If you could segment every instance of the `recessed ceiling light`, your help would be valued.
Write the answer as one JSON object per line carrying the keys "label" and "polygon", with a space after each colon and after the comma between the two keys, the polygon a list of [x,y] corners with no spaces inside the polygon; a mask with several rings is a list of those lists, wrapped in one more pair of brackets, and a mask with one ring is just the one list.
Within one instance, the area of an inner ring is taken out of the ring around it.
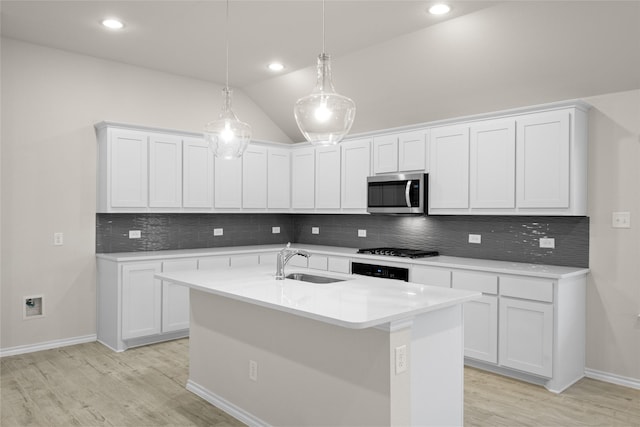
{"label": "recessed ceiling light", "polygon": [[273,62],[268,65],[269,70],[274,71],[274,72],[281,71],[284,69],[284,65],[281,63],[277,62]]}
{"label": "recessed ceiling light", "polygon": [[124,28],[124,24],[119,20],[112,18],[108,18],[101,21],[101,24],[107,28],[116,30]]}
{"label": "recessed ceiling light", "polygon": [[440,15],[448,13],[452,9],[448,5],[440,3],[441,4],[435,4],[429,8],[429,13],[430,13],[434,15]]}

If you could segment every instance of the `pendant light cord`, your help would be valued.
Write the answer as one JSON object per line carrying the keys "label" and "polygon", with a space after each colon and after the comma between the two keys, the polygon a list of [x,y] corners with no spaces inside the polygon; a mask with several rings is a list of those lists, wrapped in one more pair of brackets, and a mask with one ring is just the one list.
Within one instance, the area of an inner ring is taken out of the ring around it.
{"label": "pendant light cord", "polygon": [[225,35],[226,57],[226,85],[227,91],[229,88],[229,34],[228,36],[229,28],[229,0],[227,0],[226,3],[226,10],[225,31]]}
{"label": "pendant light cord", "polygon": [[322,0],[322,49],[323,57],[326,53],[325,48],[325,0]]}

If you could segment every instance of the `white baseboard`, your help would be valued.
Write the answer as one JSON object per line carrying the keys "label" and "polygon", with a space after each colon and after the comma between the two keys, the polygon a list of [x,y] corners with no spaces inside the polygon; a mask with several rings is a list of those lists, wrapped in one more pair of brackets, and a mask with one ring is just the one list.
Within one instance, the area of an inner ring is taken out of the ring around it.
{"label": "white baseboard", "polygon": [[0,349],[0,357],[10,356],[46,350],[67,346],[97,341],[96,334],[50,341],[34,344],[11,347],[3,349]]}
{"label": "white baseboard", "polygon": [[631,388],[640,390],[640,379],[631,378],[609,373],[591,369],[586,368],[585,371],[585,376],[589,378],[595,379],[606,382]]}
{"label": "white baseboard", "polygon": [[186,389],[190,391],[205,400],[219,409],[225,412],[240,421],[252,427],[270,427],[269,424],[230,402],[189,379],[187,383]]}

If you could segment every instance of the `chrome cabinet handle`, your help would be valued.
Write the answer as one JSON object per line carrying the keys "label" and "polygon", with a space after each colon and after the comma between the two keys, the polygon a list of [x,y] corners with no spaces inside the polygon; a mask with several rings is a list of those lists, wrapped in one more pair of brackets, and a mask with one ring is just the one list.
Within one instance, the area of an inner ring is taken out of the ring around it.
{"label": "chrome cabinet handle", "polygon": [[411,188],[412,181],[410,180],[408,180],[406,185],[405,192],[405,198],[407,206],[407,207],[411,208],[410,187]]}

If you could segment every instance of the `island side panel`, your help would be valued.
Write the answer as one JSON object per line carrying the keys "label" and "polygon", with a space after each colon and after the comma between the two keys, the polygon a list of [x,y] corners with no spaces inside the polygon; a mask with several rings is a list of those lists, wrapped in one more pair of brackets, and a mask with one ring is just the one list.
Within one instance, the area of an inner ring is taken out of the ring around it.
{"label": "island side panel", "polygon": [[[226,404],[232,409],[232,415],[244,415],[244,420],[257,424],[280,425],[338,425],[363,426],[390,425],[391,416],[390,403],[390,333],[375,329],[355,330],[332,325],[191,289],[190,368],[190,388]],[[249,379],[249,360],[257,361],[257,382]]]}
{"label": "island side panel", "polygon": [[413,320],[412,331],[410,370],[411,374],[411,425],[430,426],[463,426],[464,341],[462,304],[419,315]]}

